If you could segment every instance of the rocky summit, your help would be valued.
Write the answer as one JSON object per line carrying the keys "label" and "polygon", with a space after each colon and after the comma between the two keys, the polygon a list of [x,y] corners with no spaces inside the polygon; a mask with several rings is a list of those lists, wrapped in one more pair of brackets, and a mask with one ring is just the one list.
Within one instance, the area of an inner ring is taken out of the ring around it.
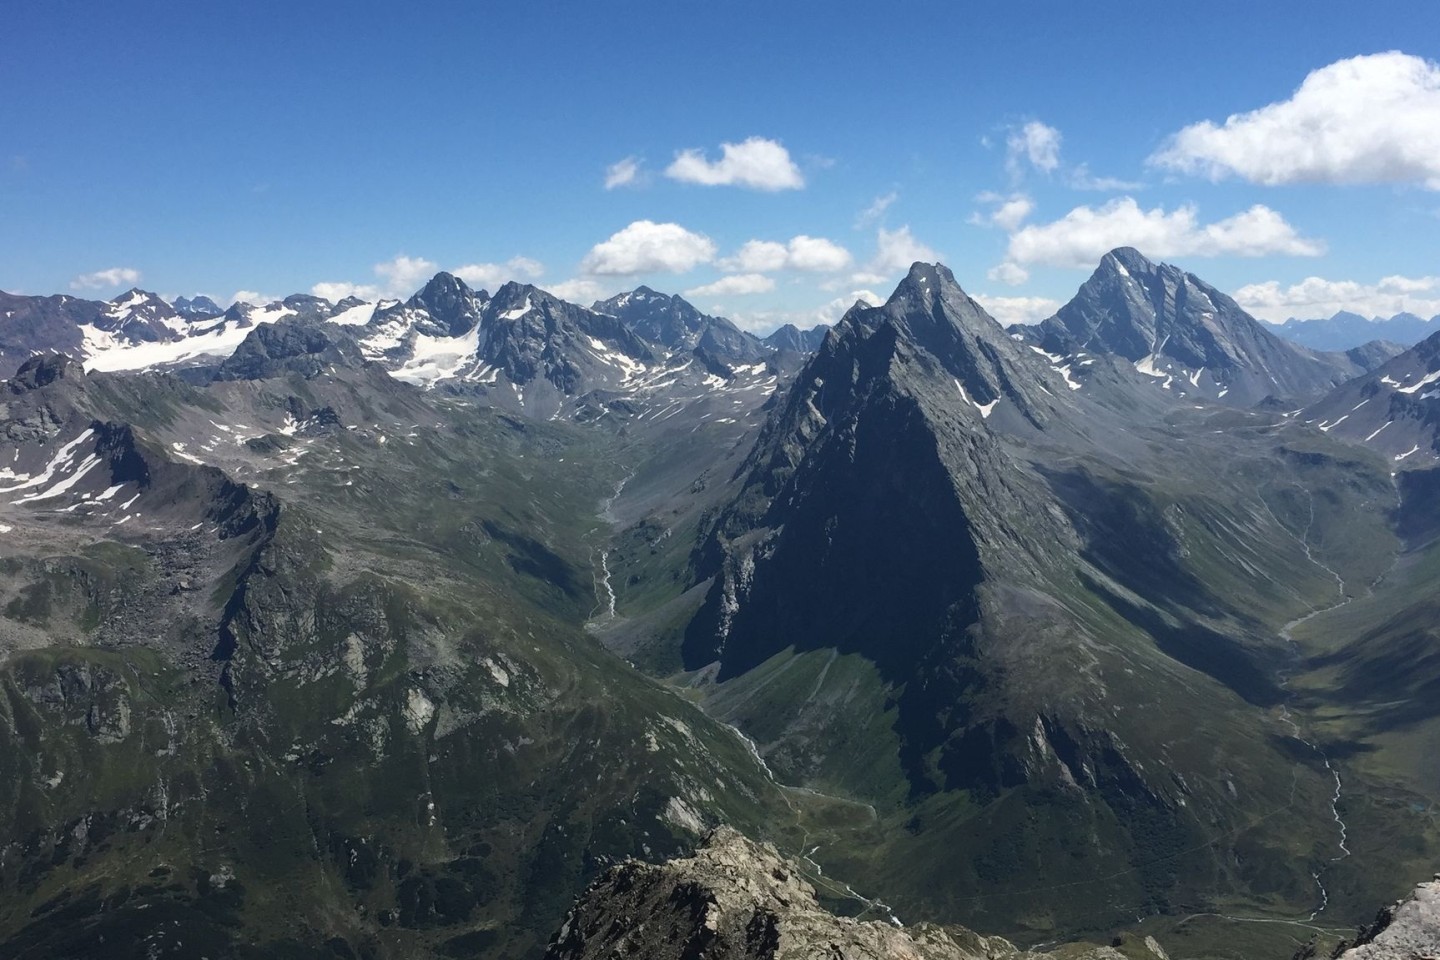
{"label": "rocky summit", "polygon": [[[754,843],[731,828],[713,830],[693,856],[656,865],[631,860],[610,868],[583,893],[550,944],[545,960],[606,960],[615,956],[654,960],[930,960],[1039,960],[1043,957],[1091,960],[1169,960],[1154,938],[1120,937],[1114,946],[1070,944],[1051,952],[1024,952],[1000,937],[984,937],[962,927],[922,923],[908,928],[881,903],[860,901],[864,909],[856,916],[838,916],[822,907],[812,884],[798,863],[782,858],[771,845]],[[829,893],[856,899],[846,888],[812,871],[810,875]]]}

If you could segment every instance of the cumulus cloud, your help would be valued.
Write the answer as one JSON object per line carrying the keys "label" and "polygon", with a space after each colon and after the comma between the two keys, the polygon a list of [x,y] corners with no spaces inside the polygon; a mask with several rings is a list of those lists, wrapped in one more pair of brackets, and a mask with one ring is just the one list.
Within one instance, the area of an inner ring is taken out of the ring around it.
{"label": "cumulus cloud", "polygon": [[905,225],[893,231],[879,228],[877,232],[877,251],[875,257],[867,264],[866,272],[872,275],[879,275],[883,278],[907,270],[916,261],[935,262],[940,256],[931,248],[914,237],[909,226]]}
{"label": "cumulus cloud", "polygon": [[615,282],[603,283],[592,278],[581,277],[546,285],[547,291],[560,299],[574,303],[586,305],[621,292],[623,285]]}
{"label": "cumulus cloud", "polygon": [[1207,120],[1183,128],[1149,159],[1155,166],[1216,180],[1232,176],[1267,185],[1298,183],[1419,183],[1432,190],[1440,190],[1440,64],[1394,51],[1342,60],[1311,72],[1289,99],[1228,117],[1222,125]]}
{"label": "cumulus cloud", "polygon": [[103,289],[124,286],[134,286],[142,278],[139,270],[127,267],[113,267],[75,277],[70,283],[71,289]]}
{"label": "cumulus cloud", "polygon": [[1057,300],[1039,297],[1002,297],[975,295],[974,299],[995,319],[1005,326],[1015,323],[1037,323],[1055,314],[1062,303]]}
{"label": "cumulus cloud", "polygon": [[1121,197],[1096,208],[1080,205],[1055,222],[1024,226],[1009,237],[1007,261],[1015,265],[1042,263],[1055,266],[1092,267],[1104,253],[1118,246],[1132,246],[1151,257],[1195,256],[1206,257],[1226,255],[1251,257],[1269,255],[1316,256],[1324,252],[1324,243],[1301,236],[1278,212],[1258,204],[1241,213],[1209,224],[1201,224],[1196,207],[1188,204],[1167,213],[1162,206],[1145,211],[1132,197]]}
{"label": "cumulus cloud", "polygon": [[762,274],[748,273],[723,277],[711,283],[684,290],[684,296],[691,297],[744,295],[767,292],[774,289],[776,283],[773,279]]}
{"label": "cumulus cloud", "polygon": [[1031,121],[1009,133],[1006,142],[1007,156],[1006,160],[1007,168],[1013,173],[1020,173],[1023,162],[1028,162],[1029,166],[1048,174],[1054,172],[1060,166],[1060,149],[1062,138],[1060,131],[1039,121]]}
{"label": "cumulus cloud", "polygon": [[[324,281],[312,285],[311,294],[336,302],[351,295],[367,301],[406,298],[416,292],[440,270],[437,263],[424,258],[401,254],[391,260],[374,264],[371,268],[376,280],[367,284],[344,281]],[[473,286],[496,286],[508,280],[531,280],[543,274],[543,265],[533,259],[517,256],[503,264],[479,263],[455,267],[448,271]]]}
{"label": "cumulus cloud", "polygon": [[[310,294],[333,302],[337,302],[351,296],[356,296],[366,300],[373,300],[378,298],[378,289],[373,285],[358,285],[353,283],[337,282],[319,282],[311,286]],[[251,293],[248,291],[241,291],[236,294],[234,299],[242,299],[240,293]],[[245,302],[256,302],[248,299]]]}
{"label": "cumulus cloud", "polygon": [[853,258],[850,253],[842,247],[827,239],[802,235],[790,239],[788,245],[789,258],[787,265],[792,269],[809,272],[833,272],[849,268]]}
{"label": "cumulus cloud", "polygon": [[789,250],[785,244],[773,241],[749,240],[732,256],[720,261],[721,269],[750,272],[772,272],[785,268],[789,258]]}
{"label": "cumulus cloud", "polygon": [[637,186],[641,181],[641,167],[642,161],[637,157],[629,156],[607,167],[604,182],[605,189],[609,190],[625,186]]}
{"label": "cumulus cloud", "polygon": [[1235,292],[1235,300],[1250,313],[1265,320],[1280,322],[1292,317],[1305,319],[1331,316],[1343,310],[1369,317],[1388,317],[1401,312],[1408,312],[1427,318],[1440,314],[1440,277],[1430,276],[1415,278],[1396,276],[1385,277],[1372,284],[1346,280],[1334,281],[1312,276],[1296,284],[1285,286],[1274,280],[1245,286]]}
{"label": "cumulus cloud", "polygon": [[1006,196],[987,190],[976,197],[978,202],[991,205],[992,209],[988,212],[972,214],[968,221],[974,224],[985,226],[996,226],[1007,231],[1014,231],[1035,209],[1034,201],[1028,196],[1022,193],[1016,193]]}
{"label": "cumulus cloud", "polygon": [[373,270],[377,277],[381,278],[386,289],[397,292],[412,291],[419,288],[438,271],[438,264],[423,258],[414,258],[404,255],[399,255],[392,260],[375,264]]}
{"label": "cumulus cloud", "polygon": [[261,306],[278,301],[281,297],[250,290],[237,290],[230,298],[231,304],[238,303],[245,303],[257,306]]}
{"label": "cumulus cloud", "polygon": [[1023,268],[1012,262],[1004,262],[988,270],[986,274],[988,280],[1004,283],[1009,286],[1017,286],[1026,282],[1029,278],[1029,273]]}
{"label": "cumulus cloud", "polygon": [[1081,163],[1072,169],[1065,178],[1067,185],[1074,189],[1102,192],[1113,192],[1136,191],[1144,188],[1144,183],[1105,176],[1099,176],[1092,174],[1087,164]]}
{"label": "cumulus cloud", "polygon": [[647,220],[635,221],[592,248],[582,261],[581,268],[584,273],[595,275],[630,275],[654,272],[684,273],[701,264],[714,261],[717,246],[708,237],[690,231],[674,223],[657,223]]}
{"label": "cumulus cloud", "polygon": [[721,145],[722,155],[718,161],[710,161],[700,149],[681,150],[664,173],[667,177],[679,181],[710,186],[731,185],[769,191],[804,188],[804,178],[788,152],[779,142],[759,137],[751,137],[740,143],[725,143]]}
{"label": "cumulus cloud", "polygon": [[323,281],[311,286],[311,294],[336,302],[350,295],[368,301],[409,296],[418,289],[438,271],[438,265],[426,259],[401,254],[389,261],[374,264],[371,269],[378,282],[356,283],[341,281]]}
{"label": "cumulus cloud", "polygon": [[783,324],[790,323],[802,329],[807,329],[819,324],[834,325],[858,300],[870,306],[878,306],[884,303],[884,298],[867,289],[857,289],[812,309],[783,311],[731,312],[728,317],[740,328],[762,335],[768,334]]}
{"label": "cumulus cloud", "polygon": [[536,279],[544,273],[543,265],[538,261],[522,256],[516,256],[502,264],[492,263],[468,264],[449,271],[472,287],[481,288],[495,288],[510,280],[529,281]]}
{"label": "cumulus cloud", "polygon": [[898,198],[898,191],[892,191],[876,197],[874,201],[856,216],[855,229],[865,229],[881,221],[888,210]]}
{"label": "cumulus cloud", "polygon": [[816,322],[832,325],[836,322],[858,301],[873,307],[882,305],[886,299],[867,289],[858,289],[850,292],[847,296],[837,297],[810,314],[811,325]]}
{"label": "cumulus cloud", "polygon": [[853,261],[852,255],[843,247],[825,238],[799,235],[784,243],[774,241],[748,240],[734,255],[718,262],[723,270],[739,272],[764,273],[787,269],[808,272],[836,272],[848,268]]}

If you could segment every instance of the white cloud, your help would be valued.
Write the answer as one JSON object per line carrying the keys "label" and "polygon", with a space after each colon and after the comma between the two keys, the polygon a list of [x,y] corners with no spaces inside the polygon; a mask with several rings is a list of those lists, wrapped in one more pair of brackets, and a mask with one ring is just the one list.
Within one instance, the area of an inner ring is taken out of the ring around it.
{"label": "white cloud", "polygon": [[1342,60],[1311,72],[1289,99],[1228,117],[1222,126],[1206,120],[1183,128],[1149,159],[1154,165],[1215,180],[1231,175],[1262,184],[1313,183],[1419,183],[1432,190],[1440,190],[1440,64],[1394,51]]}
{"label": "white cloud", "polygon": [[975,295],[974,299],[995,319],[1005,326],[1016,323],[1036,323],[1053,315],[1059,309],[1061,302],[1053,299],[1038,297],[999,297],[980,295]]}
{"label": "white cloud", "polygon": [[1401,312],[1408,312],[1427,318],[1440,314],[1440,277],[1409,278],[1401,276],[1385,277],[1372,285],[1352,281],[1333,281],[1311,276],[1285,288],[1277,280],[1247,285],[1235,292],[1235,299],[1247,311],[1265,320],[1280,322],[1292,317],[1307,319],[1331,316],[1343,310],[1369,317],[1388,317]]}
{"label": "white cloud", "polygon": [[[401,254],[389,261],[374,264],[371,269],[378,282],[360,284],[344,281],[324,281],[312,285],[311,294],[336,302],[348,296],[354,296],[367,301],[407,298],[424,286],[440,269],[437,263],[421,257],[412,257]],[[496,286],[509,279],[530,280],[543,274],[543,265],[533,259],[517,256],[503,264],[481,263],[456,267],[449,271],[472,286]]]}
{"label": "white cloud", "polygon": [[230,298],[231,304],[242,302],[257,306],[261,306],[278,301],[281,297],[264,294],[256,291],[246,290],[237,290]]}
{"label": "white cloud", "polygon": [[988,270],[986,276],[991,281],[1004,283],[1009,286],[1017,286],[1029,280],[1029,273],[1023,268],[1012,262],[1004,262]]}
{"label": "white cloud", "polygon": [[598,300],[605,299],[621,291],[622,285],[615,283],[603,283],[591,278],[574,278],[569,280],[546,286],[547,291],[562,300],[583,305],[588,305]]}
{"label": "white cloud", "polygon": [[992,205],[993,209],[987,213],[975,213],[968,219],[971,223],[984,226],[995,225],[1007,231],[1013,231],[1034,211],[1035,205],[1030,197],[1022,193],[1016,193],[1006,196],[989,191],[977,195],[976,201]]}
{"label": "white cloud", "polygon": [[373,272],[384,281],[384,289],[397,293],[415,291],[438,272],[438,264],[423,258],[414,258],[404,255],[399,255],[392,260],[374,265]]}
{"label": "white cloud", "polygon": [[858,301],[862,302],[872,307],[883,305],[886,299],[867,289],[858,289],[850,292],[848,296],[838,297],[821,307],[811,315],[812,321],[832,325],[836,322]]}
{"label": "white cloud", "polygon": [[[311,286],[311,294],[333,302],[338,302],[350,296],[356,296],[363,300],[372,301],[380,298],[379,288],[374,285],[359,285],[347,282],[319,282]],[[236,298],[240,300],[240,294],[236,293]]]}
{"label": "white cloud", "polygon": [[1161,206],[1144,211],[1132,197],[1121,197],[1098,208],[1079,206],[1055,222],[1025,226],[1010,235],[1007,258],[1014,265],[1037,263],[1074,267],[1093,266],[1107,251],[1120,246],[1133,246],[1149,257],[1234,255],[1251,257],[1269,255],[1315,256],[1324,252],[1324,243],[1303,237],[1278,212],[1258,204],[1241,213],[1210,224],[1200,224],[1195,206],[1185,205],[1167,213]]}
{"label": "white cloud", "polygon": [[1053,172],[1060,166],[1060,148],[1062,136],[1058,130],[1039,121],[1030,121],[1017,130],[1012,130],[1007,137],[1007,168],[1015,175],[1021,171],[1021,160],[1027,161],[1032,167],[1048,174]]}
{"label": "white cloud", "polygon": [[630,275],[653,272],[684,273],[701,264],[714,261],[717,246],[708,237],[689,231],[675,223],[656,223],[646,219],[633,222],[607,240],[595,245],[581,262],[582,272],[594,275]]}
{"label": "white cloud", "polygon": [[605,175],[604,185],[605,189],[609,190],[625,186],[638,186],[641,181],[641,171],[642,159],[633,156],[629,156],[607,167]]}
{"label": "white cloud", "polygon": [[764,273],[787,269],[808,272],[832,273],[846,269],[853,263],[853,257],[845,248],[825,238],[800,235],[783,244],[775,241],[749,240],[733,255],[718,262],[722,269],[737,272]]}
{"label": "white cloud", "polygon": [[1122,192],[1142,190],[1145,184],[1135,181],[1129,181],[1113,177],[1097,176],[1091,173],[1087,164],[1081,163],[1072,169],[1066,177],[1066,182],[1072,189],[1106,192]]}
{"label": "white cloud", "polygon": [[859,300],[871,306],[878,306],[884,303],[884,298],[867,289],[855,289],[846,296],[841,296],[813,309],[782,311],[732,312],[727,315],[740,328],[762,335],[768,334],[785,323],[791,323],[802,329],[808,329],[818,324],[833,325]]}
{"label": "white cloud", "polygon": [[847,284],[852,285],[872,285],[883,284],[893,279],[893,274],[878,273],[867,269],[863,269],[849,275],[848,279],[831,282],[822,285],[822,289],[829,290],[839,289]]}
{"label": "white cloud", "polygon": [[75,277],[70,283],[71,289],[102,289],[123,286],[134,286],[141,278],[140,271],[127,267],[113,267]]}
{"label": "white cloud", "polygon": [[732,256],[722,260],[719,265],[725,270],[751,272],[771,272],[781,270],[787,265],[789,258],[789,249],[785,244],[773,241],[749,240]]}
{"label": "white cloud", "polygon": [[458,267],[449,271],[472,287],[493,289],[510,280],[529,281],[536,279],[544,273],[544,267],[539,261],[517,255],[503,264],[489,263],[472,264]]}
{"label": "white cloud", "polygon": [[935,262],[940,257],[933,249],[916,239],[907,225],[892,231],[881,228],[877,231],[877,254],[867,265],[865,272],[870,275],[877,275],[882,278],[908,270],[913,263],[918,261]]}
{"label": "white cloud", "polygon": [[892,191],[879,196],[857,216],[855,223],[855,229],[865,229],[872,225],[881,221],[891,205],[897,200],[899,195],[897,191]]}
{"label": "white cloud", "polygon": [[743,295],[767,292],[774,289],[776,283],[772,278],[756,273],[729,275],[711,283],[684,290],[684,296],[691,297]]}
{"label": "white cloud", "polygon": [[711,162],[700,149],[690,149],[678,152],[673,163],[664,171],[667,177],[680,181],[710,186],[733,185],[768,191],[803,188],[804,180],[798,167],[792,160],[788,152],[779,142],[758,137],[751,137],[740,143],[722,143],[722,159]]}
{"label": "white cloud", "polygon": [[809,272],[834,272],[848,268],[854,259],[848,251],[828,239],[801,235],[791,238],[788,244],[788,266],[792,269]]}

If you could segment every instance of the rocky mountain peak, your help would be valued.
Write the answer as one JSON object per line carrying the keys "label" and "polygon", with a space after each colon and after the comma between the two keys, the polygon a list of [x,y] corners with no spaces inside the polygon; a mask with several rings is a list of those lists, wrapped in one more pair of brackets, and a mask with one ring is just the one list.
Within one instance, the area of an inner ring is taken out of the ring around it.
{"label": "rocky mountain peak", "polygon": [[[773,846],[754,843],[729,827],[719,827],[692,856],[657,866],[631,860],[609,869],[580,898],[549,945],[545,960],[596,960],[618,956],[635,956],[653,960],[786,960],[804,958],[910,958],[914,960],[1019,960],[1047,955],[1021,951],[1003,938],[982,936],[962,927],[924,923],[905,928],[883,903],[869,902],[866,913],[889,919],[841,918],[823,909],[797,864],[780,856]],[[1111,948],[1072,944],[1063,946],[1064,956],[1080,960],[1142,956],[1164,958],[1164,953],[1154,941],[1144,954],[1122,954]]]}
{"label": "rocky mountain peak", "polygon": [[647,342],[672,350],[694,350],[707,365],[720,369],[736,363],[750,363],[765,359],[769,352],[759,339],[740,330],[729,319],[707,315],[680,296],[663,294],[641,285],[633,291],[594,303],[595,312],[619,318]]}
{"label": "rocky mountain peak", "polygon": [[1304,399],[1316,397],[1366,369],[1357,358],[1338,354],[1318,354],[1280,338],[1217,288],[1173,265],[1154,263],[1132,248],[1122,247],[1108,252],[1075,295],[1054,316],[1032,327],[1012,326],[1011,332],[1051,354],[1069,356],[1085,351],[1121,358],[1177,396],[1204,397],[1246,407],[1268,395]]}
{"label": "rocky mountain peak", "polygon": [[425,310],[448,336],[459,336],[471,329],[479,322],[488,298],[484,291],[475,292],[461,279],[447,272],[438,273],[418,292],[407,301],[406,307]]}
{"label": "rocky mountain peak", "polygon": [[55,353],[34,355],[23,363],[10,381],[11,391],[16,394],[44,387],[59,380],[70,378],[83,378],[85,374],[82,365],[66,355]]}
{"label": "rocky mountain peak", "polygon": [[193,299],[182,296],[177,298],[172,305],[176,312],[190,320],[205,319],[222,315],[225,311],[209,297],[197,294]]}
{"label": "rocky mountain peak", "polygon": [[294,373],[309,379],[337,366],[355,368],[362,367],[365,361],[359,346],[342,328],[324,323],[312,316],[287,317],[272,324],[257,325],[234,352],[219,365],[215,375],[217,380],[258,380]]}
{"label": "rocky mountain peak", "polygon": [[824,324],[818,324],[808,330],[802,330],[794,324],[787,323],[777,329],[763,339],[765,344],[777,350],[805,353],[812,352],[818,348],[829,328]]}
{"label": "rocky mountain peak", "polygon": [[334,305],[327,299],[308,294],[293,294],[284,298],[281,302],[283,306],[293,311],[298,315],[306,315],[320,317],[327,317],[334,310]]}

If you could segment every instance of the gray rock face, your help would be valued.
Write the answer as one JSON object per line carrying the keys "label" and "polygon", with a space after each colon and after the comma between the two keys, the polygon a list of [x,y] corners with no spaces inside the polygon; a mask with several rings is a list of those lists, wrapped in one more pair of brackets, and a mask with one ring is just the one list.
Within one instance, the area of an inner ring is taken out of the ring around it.
{"label": "gray rock face", "polygon": [[[962,927],[924,924],[904,928],[893,922],[833,916],[818,905],[813,887],[772,846],[753,843],[735,830],[721,826],[692,857],[657,866],[631,860],[610,869],[583,894],[552,941],[545,960],[596,960],[623,955],[643,960],[809,960],[862,960],[1019,960],[1047,955],[1022,952],[1003,938],[982,936]],[[1119,960],[1126,955],[1112,948],[1071,945],[1061,948],[1073,960]],[[1151,939],[1144,953],[1128,955],[1161,958],[1165,955]]]}
{"label": "gray rock face", "polygon": [[1440,333],[1436,333],[1365,376],[1346,383],[1306,409],[1299,416],[1327,433],[1364,445],[1387,457],[1395,471],[1431,468],[1440,462]]}
{"label": "gray rock face", "polygon": [[1082,351],[1118,355],[1177,395],[1221,400],[1232,405],[1249,406],[1271,395],[1304,402],[1317,397],[1369,369],[1360,364],[1374,359],[1369,352],[1352,355],[1321,353],[1282,338],[1245,312],[1234,300],[1197,277],[1169,264],[1154,264],[1132,248],[1120,248],[1105,255],[1094,273],[1057,315],[1036,326],[1015,326],[1011,331],[1051,353],[1069,355]]}
{"label": "gray rock face", "polygon": [[288,318],[273,324],[256,326],[233,354],[218,366],[215,376],[220,380],[258,380],[295,372],[308,379],[336,366],[361,367],[365,362],[359,347],[343,329],[313,319]]}
{"label": "gray rock face", "polygon": [[788,322],[763,339],[764,343],[778,350],[786,350],[801,353],[810,353],[818,348],[829,328],[822,323],[804,331]]}
{"label": "gray rock face", "polygon": [[1374,925],[1363,934],[1357,943],[1335,954],[1338,960],[1428,960],[1440,956],[1440,875],[1434,881],[1420,884],[1409,898],[1381,911]]}
{"label": "gray rock face", "polygon": [[78,356],[82,341],[80,325],[93,323],[107,304],[61,295],[44,297],[15,295],[0,292],[0,377],[10,378],[33,353],[45,351],[57,351]]}
{"label": "gray rock face", "polygon": [[200,294],[193,298],[179,297],[174,301],[173,306],[177,313],[191,320],[222,316],[225,310],[208,297]]}
{"label": "gray rock face", "polygon": [[757,338],[740,330],[729,319],[705,315],[681,297],[665,295],[642,285],[635,290],[594,304],[592,310],[620,318],[648,342],[670,349],[694,350],[706,357],[730,363],[751,363],[766,359],[771,351]]}

